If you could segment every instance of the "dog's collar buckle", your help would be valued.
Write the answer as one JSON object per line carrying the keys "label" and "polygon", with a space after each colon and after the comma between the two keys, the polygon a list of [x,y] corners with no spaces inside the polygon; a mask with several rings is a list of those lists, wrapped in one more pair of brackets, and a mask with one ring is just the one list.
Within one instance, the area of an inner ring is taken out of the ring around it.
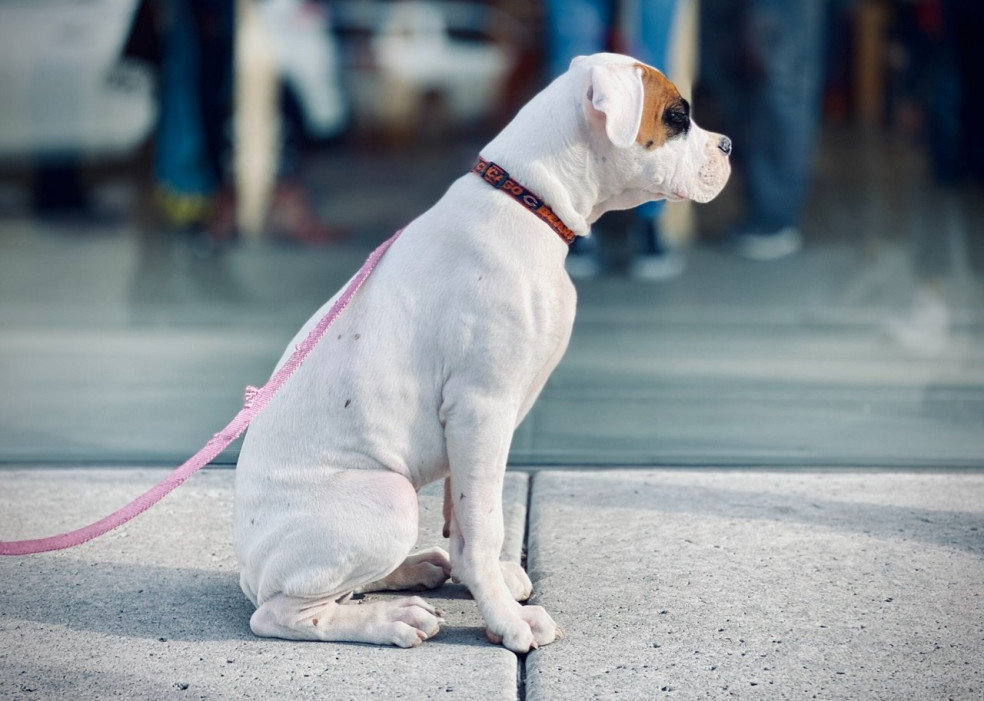
{"label": "dog's collar buckle", "polygon": [[528,209],[550,227],[569,245],[575,240],[576,236],[573,232],[540,197],[513,179],[505,169],[495,163],[479,157],[478,161],[471,171],[479,176],[487,183],[496,189],[504,192]]}

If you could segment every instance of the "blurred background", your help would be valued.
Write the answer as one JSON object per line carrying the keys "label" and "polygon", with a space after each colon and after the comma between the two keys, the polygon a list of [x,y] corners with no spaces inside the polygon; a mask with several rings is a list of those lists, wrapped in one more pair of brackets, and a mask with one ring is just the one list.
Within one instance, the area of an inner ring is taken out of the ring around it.
{"label": "blurred background", "polygon": [[[243,0],[0,0],[0,464],[149,464],[182,462],[239,409],[245,384],[262,385],[292,334],[356,269],[377,244],[434,202],[521,105],[580,54],[609,49],[629,53],[664,70],[691,101],[697,123],[733,138],[735,174],[722,195],[710,205],[656,205],[604,217],[567,261],[580,297],[571,349],[514,439],[512,465],[635,465],[971,467],[984,463],[984,196],[982,5],[975,0],[494,0],[484,2]],[[218,462],[235,463],[232,448]]]}

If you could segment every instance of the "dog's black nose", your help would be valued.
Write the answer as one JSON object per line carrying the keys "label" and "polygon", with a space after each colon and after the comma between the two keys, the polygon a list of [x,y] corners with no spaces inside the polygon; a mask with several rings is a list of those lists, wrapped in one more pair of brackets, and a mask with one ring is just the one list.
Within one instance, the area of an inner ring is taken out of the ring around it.
{"label": "dog's black nose", "polygon": [[732,144],[731,139],[725,136],[722,136],[719,142],[718,147],[726,156],[730,156],[732,149]]}

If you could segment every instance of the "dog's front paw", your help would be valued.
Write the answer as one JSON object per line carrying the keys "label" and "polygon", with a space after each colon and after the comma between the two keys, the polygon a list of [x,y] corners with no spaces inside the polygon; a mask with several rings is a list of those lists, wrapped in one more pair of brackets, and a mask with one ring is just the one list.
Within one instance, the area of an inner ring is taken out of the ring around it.
{"label": "dog's front paw", "polygon": [[494,631],[490,628],[486,630],[487,639],[496,644],[501,644],[511,651],[521,654],[553,642],[563,636],[561,631],[547,612],[541,606],[522,606],[519,611],[519,618],[511,621],[502,627],[501,633]]}
{"label": "dog's front paw", "polygon": [[532,583],[526,572],[519,563],[503,561],[500,564],[504,580],[514,600],[519,601],[526,601],[531,596],[533,589]]}

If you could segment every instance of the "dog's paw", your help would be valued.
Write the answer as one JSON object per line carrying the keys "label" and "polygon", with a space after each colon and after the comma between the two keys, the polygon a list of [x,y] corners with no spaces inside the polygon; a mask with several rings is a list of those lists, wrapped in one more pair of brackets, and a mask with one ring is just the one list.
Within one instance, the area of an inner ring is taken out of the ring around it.
{"label": "dog's paw", "polygon": [[432,547],[407,557],[399,567],[384,578],[355,589],[355,593],[362,593],[392,590],[426,590],[439,588],[449,577],[451,569],[448,553],[439,547]]}
{"label": "dog's paw", "polygon": [[419,597],[410,597],[377,603],[379,619],[373,623],[378,629],[374,637],[380,642],[386,642],[404,648],[419,646],[423,641],[437,634],[443,621],[443,615],[441,611]]}
{"label": "dog's paw", "polygon": [[451,566],[448,553],[440,547],[433,547],[407,557],[401,568],[405,568],[406,577],[412,582],[411,588],[426,589],[426,590],[438,588],[449,579],[451,572]]}
{"label": "dog's paw", "polygon": [[513,652],[521,654],[553,642],[563,636],[561,631],[547,612],[541,606],[522,606],[519,611],[519,618],[510,622],[502,628],[501,632],[496,632],[491,629],[486,629],[486,636],[493,643],[502,645]]}
{"label": "dog's paw", "polygon": [[526,572],[519,563],[503,561],[500,563],[503,577],[513,599],[517,601],[526,601],[531,596],[533,589],[532,583]]}

